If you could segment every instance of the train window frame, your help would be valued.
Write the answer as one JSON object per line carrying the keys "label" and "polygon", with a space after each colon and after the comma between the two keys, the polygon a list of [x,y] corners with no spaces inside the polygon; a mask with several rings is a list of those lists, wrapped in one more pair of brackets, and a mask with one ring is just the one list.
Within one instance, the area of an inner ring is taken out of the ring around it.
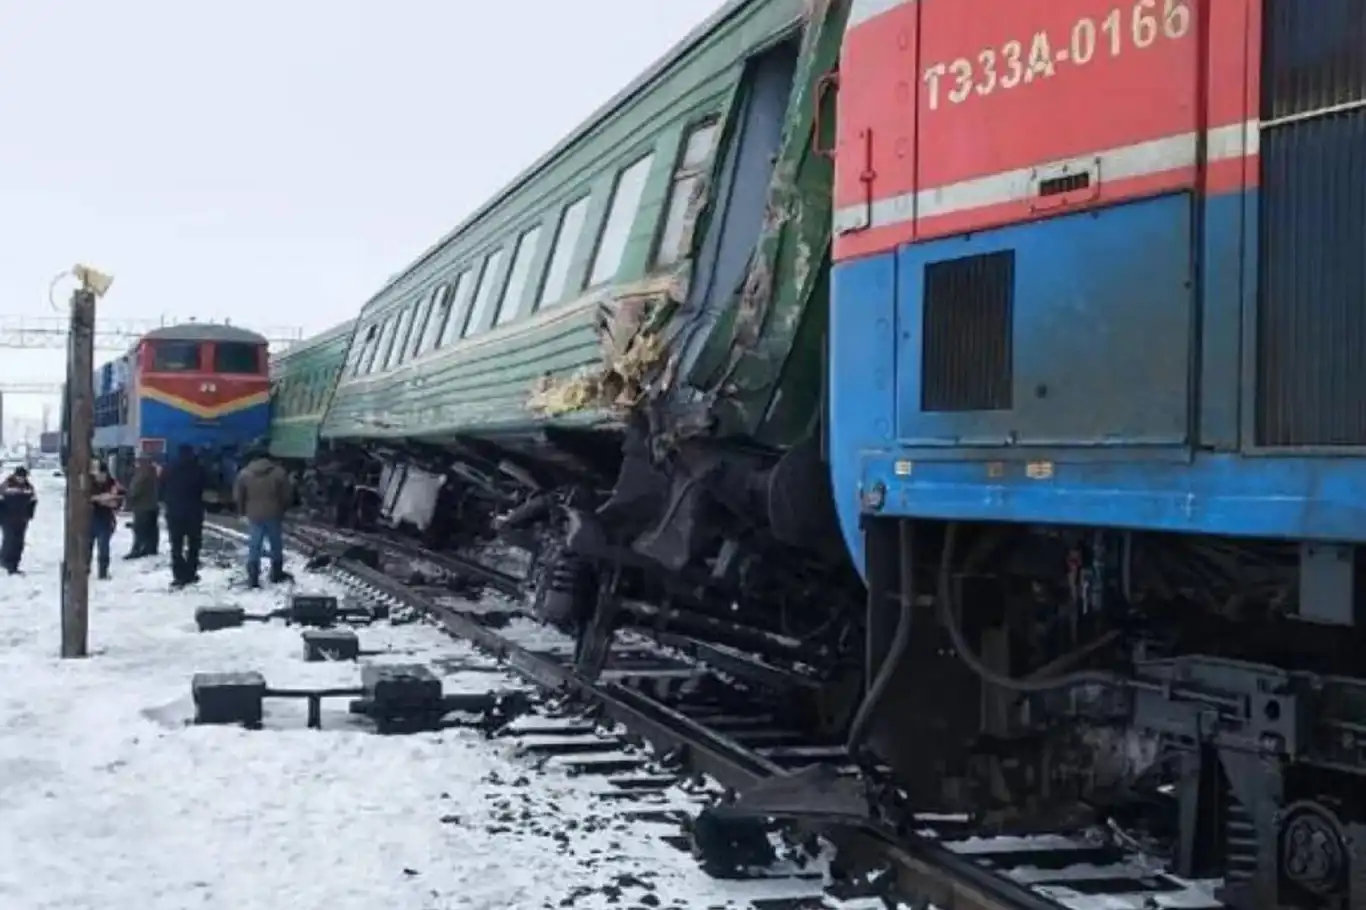
{"label": "train window frame", "polygon": [[396,314],[391,314],[383,320],[379,336],[372,355],[367,365],[366,375],[370,375],[378,370],[382,370],[384,361],[392,347],[393,337],[396,320]]}
{"label": "train window frame", "polygon": [[[588,287],[596,287],[608,284],[616,278],[624,260],[636,218],[639,214],[656,154],[652,150],[620,168],[614,178],[606,214],[598,233],[589,272]],[[623,186],[628,191],[623,195]]]}
{"label": "train window frame", "polygon": [[357,377],[362,374],[363,367],[373,347],[377,342],[381,322],[376,321],[366,327],[364,336],[356,345],[356,351],[354,362],[349,371],[351,378]]}
{"label": "train window frame", "polygon": [[414,359],[419,356],[419,350],[426,332],[427,323],[430,319],[432,305],[434,301],[434,294],[429,293],[423,295],[416,304],[414,311],[414,317],[409,333],[405,354],[405,360]]}
{"label": "train window frame", "polygon": [[415,351],[415,356],[421,356],[436,348],[449,315],[452,299],[452,289],[450,283],[443,281],[433,289],[423,334]]}
{"label": "train window frame", "polygon": [[472,280],[475,269],[467,266],[458,274],[451,296],[450,307],[437,342],[437,349],[446,347],[459,339],[463,330],[463,321],[468,309],[474,285]]}
{"label": "train window frame", "polygon": [[405,305],[400,308],[398,315],[398,323],[393,344],[390,349],[383,368],[386,372],[399,366],[404,362],[406,352],[411,333],[415,306],[411,305]]}
{"label": "train window frame", "polygon": [[[152,339],[151,343],[151,363],[148,368],[149,373],[189,373],[202,372],[204,358],[203,345],[202,341],[164,339]],[[166,365],[161,358],[163,351],[178,350],[183,351],[191,348],[195,351],[194,367],[178,367]]]}
{"label": "train window frame", "polygon": [[[718,114],[710,114],[690,124],[684,132],[670,184],[669,193],[651,259],[653,268],[668,268],[685,259],[684,239],[689,207],[696,189],[711,172],[721,133],[721,121]],[[699,150],[694,147],[695,140],[705,132],[708,137],[706,146]]]}
{"label": "train window frame", "polygon": [[[537,309],[547,308],[562,302],[578,289],[570,286],[570,274],[576,251],[587,224],[587,217],[592,194],[586,194],[565,205],[561,212],[557,224],[551,253],[538,294]],[[569,219],[576,213],[576,223],[569,225]]]}
{"label": "train window frame", "polygon": [[543,225],[538,223],[520,233],[513,249],[513,256],[506,281],[503,286],[492,322],[492,328],[501,327],[517,318],[520,299],[524,296],[539,249]]}
{"label": "train window frame", "polygon": [[[261,374],[261,362],[260,345],[256,342],[234,341],[221,341],[213,343],[212,366],[211,372],[237,376],[256,376]],[[249,351],[251,356],[251,365],[249,369],[230,369],[223,363],[222,355],[227,351],[233,351],[239,353]]]}
{"label": "train window frame", "polygon": [[485,257],[461,334],[462,339],[474,337],[484,331],[478,326],[484,314],[492,304],[496,281],[506,255],[506,246],[499,246]]}

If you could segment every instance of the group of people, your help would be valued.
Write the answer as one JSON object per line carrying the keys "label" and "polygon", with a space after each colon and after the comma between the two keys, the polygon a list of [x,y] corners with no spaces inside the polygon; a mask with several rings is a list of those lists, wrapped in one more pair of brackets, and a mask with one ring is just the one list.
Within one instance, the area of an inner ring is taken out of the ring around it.
{"label": "group of people", "polygon": [[[137,559],[158,554],[160,538],[160,520],[163,507],[170,546],[173,587],[180,588],[197,582],[205,512],[206,471],[193,448],[184,444],[173,461],[161,470],[150,456],[140,455],[126,492],[101,461],[93,467],[90,489],[90,555],[101,579],[109,578],[111,545],[120,508],[126,507],[132,516],[133,543],[125,559]],[[238,513],[248,519],[249,531],[246,572],[248,587],[260,587],[260,565],[264,547],[269,544],[270,582],[275,583],[291,580],[283,565],[283,518],[294,502],[293,486],[286,471],[264,452],[253,451],[234,481],[233,496]],[[37,498],[26,468],[21,466],[0,484],[0,564],[9,575],[19,574],[28,526],[36,514]]]}

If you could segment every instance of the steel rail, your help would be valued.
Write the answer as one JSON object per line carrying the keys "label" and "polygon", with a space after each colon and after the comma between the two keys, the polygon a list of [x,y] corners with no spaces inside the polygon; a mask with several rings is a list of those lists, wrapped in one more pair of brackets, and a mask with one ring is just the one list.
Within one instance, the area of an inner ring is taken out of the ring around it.
{"label": "steel rail", "polygon": [[[428,616],[448,633],[486,650],[523,678],[541,688],[573,696],[646,741],[660,754],[678,753],[690,770],[707,774],[726,787],[741,791],[786,773],[781,767],[732,739],[643,694],[611,682],[589,680],[564,663],[531,650],[480,623],[476,616],[440,604],[381,572],[350,559],[338,558],[328,568],[353,579],[353,586],[361,586],[409,606]],[[871,853],[888,863],[900,888],[894,889],[922,906],[932,905],[940,910],[1060,910],[1061,904],[1029,890],[918,834],[897,834],[874,825],[846,829],[839,839],[866,856]],[[245,540],[244,532],[211,521],[205,528],[233,540]]]}

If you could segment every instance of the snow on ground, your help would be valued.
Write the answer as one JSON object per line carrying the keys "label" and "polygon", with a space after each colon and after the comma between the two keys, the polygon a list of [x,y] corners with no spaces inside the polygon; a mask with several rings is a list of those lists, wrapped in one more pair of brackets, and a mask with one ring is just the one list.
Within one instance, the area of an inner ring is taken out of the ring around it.
{"label": "snow on ground", "polygon": [[[167,556],[150,559],[123,563],[131,533],[121,526],[115,538],[113,579],[91,582],[91,658],[58,661],[61,527],[61,481],[43,476],[21,577],[0,577],[0,908],[7,910],[258,910],[423,910],[555,907],[577,893],[576,908],[744,906],[750,898],[811,892],[796,882],[717,882],[702,875],[687,855],[658,840],[659,828],[611,819],[614,805],[594,797],[603,781],[534,772],[505,745],[462,729],[402,737],[381,737],[347,722],[341,700],[326,703],[323,731],[302,729],[302,706],[273,712],[269,731],[187,726],[190,677],[201,670],[260,670],[272,685],[354,684],[360,676],[354,664],[303,664],[299,631],[274,623],[203,635],[194,630],[194,607],[230,601],[261,612],[279,605],[280,593],[234,591],[227,585],[241,570],[207,564],[197,589],[172,593]],[[376,659],[407,662],[472,654],[433,629],[415,625],[361,630],[362,648],[392,651]],[[489,675],[470,673],[447,679],[447,691],[485,691]],[[295,565],[302,591],[328,588]]]}

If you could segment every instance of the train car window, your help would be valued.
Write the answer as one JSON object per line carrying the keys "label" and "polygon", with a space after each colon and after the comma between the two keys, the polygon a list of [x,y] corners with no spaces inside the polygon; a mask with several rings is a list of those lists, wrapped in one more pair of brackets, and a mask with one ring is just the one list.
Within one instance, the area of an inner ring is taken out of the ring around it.
{"label": "train car window", "polygon": [[480,324],[493,299],[494,285],[505,255],[505,250],[499,249],[487,257],[481,271],[472,306],[462,332],[462,337],[470,337],[481,331]]}
{"label": "train car window", "polygon": [[434,289],[428,318],[415,353],[420,356],[436,347],[450,313],[452,296],[450,284],[444,282]]}
{"label": "train car window", "polygon": [[369,374],[382,367],[392,343],[396,319],[392,316],[384,321],[376,344],[366,362],[365,373]]}
{"label": "train car window", "polygon": [[380,326],[376,323],[369,326],[365,331],[363,339],[355,342],[354,364],[350,371],[352,377],[360,375],[373,356],[373,352],[377,343]]}
{"label": "train car window", "polygon": [[200,341],[154,341],[151,372],[194,372],[200,370]]}
{"label": "train car window", "polygon": [[607,282],[615,277],[623,258],[635,216],[638,209],[653,158],[652,154],[640,159],[620,172],[617,178],[607,216],[598,240],[598,244],[590,274],[589,285],[594,286]]}
{"label": "train car window", "polygon": [[568,206],[562,213],[557,230],[550,262],[538,300],[538,307],[545,307],[560,302],[566,293],[570,268],[584,225],[590,197],[585,196]]}
{"label": "train car window", "polygon": [[214,345],[213,372],[242,375],[254,375],[260,373],[260,362],[259,347],[256,343],[233,342],[219,342]]}
{"label": "train car window", "polygon": [[416,316],[410,336],[409,354],[410,358],[415,358],[421,355],[436,298],[435,289],[426,299],[419,303]]}
{"label": "train car window", "polygon": [[685,253],[685,231],[690,201],[704,178],[713,155],[719,125],[717,120],[713,119],[694,126],[685,143],[679,164],[674,174],[663,228],[661,232],[654,260],[656,266],[663,267],[675,264]]}
{"label": "train car window", "polygon": [[467,309],[473,286],[472,269],[466,269],[458,278],[447,315],[438,343],[438,347],[444,347],[459,337],[464,325],[464,315]]}
{"label": "train car window", "polygon": [[494,322],[495,327],[503,325],[516,317],[520,300],[523,295],[537,251],[541,230],[539,225],[524,232],[517,242],[508,279],[501,296]]}
{"label": "train car window", "polygon": [[361,371],[361,363],[365,362],[366,352],[380,333],[379,325],[372,325],[363,329],[359,329],[351,341],[351,354],[347,356],[346,368],[347,376],[357,376]]}
{"label": "train car window", "polygon": [[385,370],[398,366],[403,362],[411,329],[415,307],[411,306],[405,306],[399,315],[398,326],[394,338],[394,342],[386,358],[384,365]]}

